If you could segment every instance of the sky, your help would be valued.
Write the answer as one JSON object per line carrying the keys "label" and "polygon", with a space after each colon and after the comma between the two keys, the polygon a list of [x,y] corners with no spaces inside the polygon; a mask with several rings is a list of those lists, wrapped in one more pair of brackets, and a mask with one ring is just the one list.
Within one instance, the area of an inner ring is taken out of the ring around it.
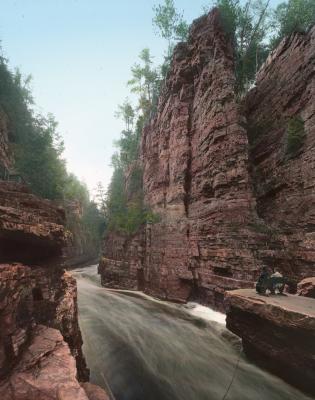
{"label": "sky", "polygon": [[[1,0],[0,33],[3,54],[8,58],[10,68],[18,67],[24,75],[32,75],[32,90],[37,107],[42,114],[53,113],[59,124],[59,133],[63,136],[68,170],[74,173],[86,183],[91,194],[99,181],[106,187],[110,181],[112,170],[110,166],[111,157],[115,150],[113,142],[119,138],[123,125],[114,115],[118,105],[130,94],[126,83],[130,77],[130,68],[135,63],[140,52],[144,47],[149,47],[156,63],[160,62],[166,47],[165,41],[157,36],[152,24],[153,6],[162,1],[155,0]],[[189,22],[201,15],[203,6],[210,3],[205,0],[175,0],[176,8],[184,13],[184,18]],[[280,2],[273,0],[273,4]]]}

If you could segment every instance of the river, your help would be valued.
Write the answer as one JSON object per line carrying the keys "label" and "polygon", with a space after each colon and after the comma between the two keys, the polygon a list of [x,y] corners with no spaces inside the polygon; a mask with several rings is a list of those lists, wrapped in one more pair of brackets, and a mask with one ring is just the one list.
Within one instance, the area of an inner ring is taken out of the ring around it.
{"label": "river", "polygon": [[109,386],[116,400],[296,400],[305,400],[309,398],[280,379],[266,372],[247,361],[241,350],[240,341],[225,328],[225,316],[206,307],[195,304],[179,305],[157,300],[138,292],[120,291],[112,291],[101,287],[96,265],[72,271],[78,282],[79,320],[84,342],[83,349],[91,374],[91,381],[103,387]]}

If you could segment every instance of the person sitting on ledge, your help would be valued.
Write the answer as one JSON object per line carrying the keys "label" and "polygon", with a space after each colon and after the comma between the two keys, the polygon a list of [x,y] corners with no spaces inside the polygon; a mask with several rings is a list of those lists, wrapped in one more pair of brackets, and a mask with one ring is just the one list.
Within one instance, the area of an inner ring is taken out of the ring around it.
{"label": "person sitting on ledge", "polygon": [[270,276],[268,270],[266,266],[263,266],[261,272],[261,273],[256,284],[256,292],[259,294],[265,294],[267,286],[267,283]]}

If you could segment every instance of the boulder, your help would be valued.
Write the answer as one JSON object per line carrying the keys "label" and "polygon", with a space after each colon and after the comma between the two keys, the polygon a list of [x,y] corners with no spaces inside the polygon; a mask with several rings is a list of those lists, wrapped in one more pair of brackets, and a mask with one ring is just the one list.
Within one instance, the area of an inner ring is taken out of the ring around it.
{"label": "boulder", "polygon": [[309,277],[311,278],[306,278],[299,282],[297,286],[297,294],[300,296],[310,297],[315,299],[315,277]]}

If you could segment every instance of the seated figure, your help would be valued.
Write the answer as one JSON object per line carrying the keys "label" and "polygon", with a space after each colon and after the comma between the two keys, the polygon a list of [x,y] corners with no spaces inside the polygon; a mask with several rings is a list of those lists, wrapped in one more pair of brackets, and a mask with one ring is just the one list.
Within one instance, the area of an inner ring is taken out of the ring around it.
{"label": "seated figure", "polygon": [[275,294],[277,289],[280,294],[282,294],[284,289],[285,283],[285,279],[281,273],[277,270],[271,275],[270,276],[266,267],[263,267],[261,273],[259,277],[256,285],[256,289],[257,293],[261,294],[265,294],[268,289],[271,294]]}

